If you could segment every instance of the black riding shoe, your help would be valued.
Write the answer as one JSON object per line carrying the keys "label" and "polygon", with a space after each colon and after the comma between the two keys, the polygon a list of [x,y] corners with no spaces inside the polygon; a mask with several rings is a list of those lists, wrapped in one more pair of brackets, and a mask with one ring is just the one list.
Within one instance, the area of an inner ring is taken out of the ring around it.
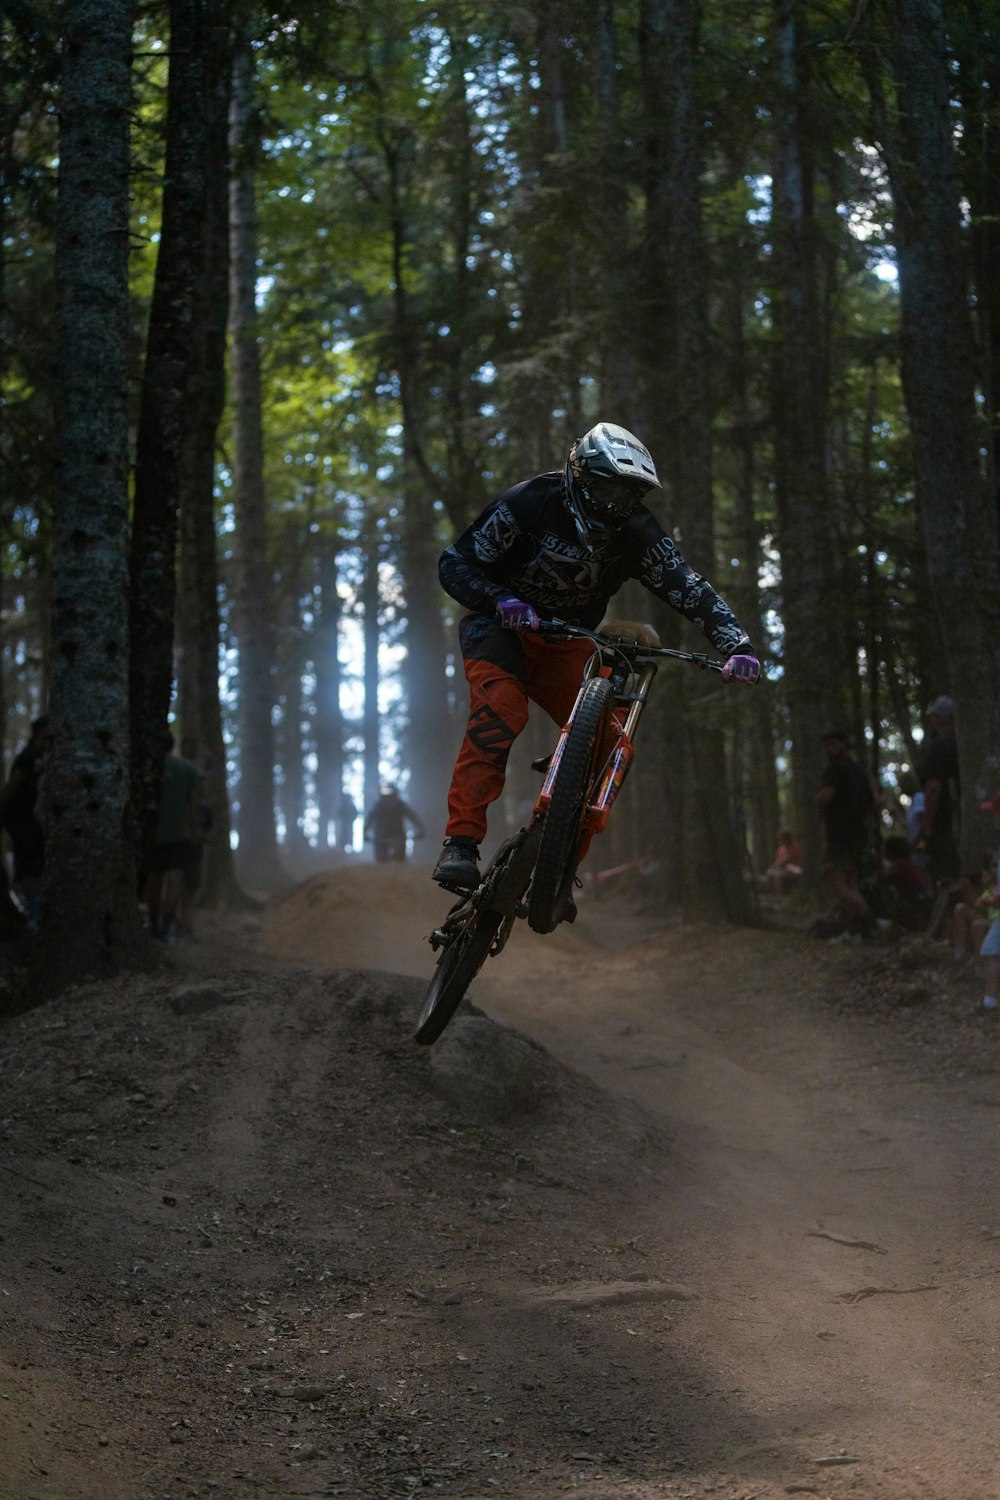
{"label": "black riding shoe", "polygon": [[440,856],[432,873],[432,879],[446,886],[464,889],[473,889],[480,884],[480,873],[478,865],[479,850],[476,844],[469,839],[446,839]]}

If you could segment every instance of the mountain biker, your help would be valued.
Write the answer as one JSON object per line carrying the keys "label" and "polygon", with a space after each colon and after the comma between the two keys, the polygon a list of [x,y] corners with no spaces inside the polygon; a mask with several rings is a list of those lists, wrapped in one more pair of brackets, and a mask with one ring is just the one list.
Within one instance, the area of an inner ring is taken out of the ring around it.
{"label": "mountain biker", "polygon": [[406,824],[411,823],[416,837],[421,838],[425,835],[421,819],[402,798],[396,786],[387,782],[381,787],[379,797],[366,815],[364,826],[365,837],[373,841],[376,862],[406,862]]}
{"label": "mountain biker", "polygon": [[449,790],[446,838],[432,878],[449,886],[469,888],[479,884],[478,847],[487,829],[486,807],[502,792],[510,747],[527,722],[530,698],[561,726],[569,716],[592,645],[586,640],[553,640],[538,634],[540,621],[556,618],[591,629],[598,625],[612,596],[628,578],[639,579],[652,593],[697,624],[727,661],[722,676],[749,685],[759,680],[760,666],[748,637],[728,605],[704,578],[694,572],[642,499],[661,487],[651,455],[637,437],[619,425],[600,421],[572,445],[565,468],[526,479],[503,492],[441,556],[439,572],[443,589],[467,610],[459,625],[459,640],[471,696],[469,719]]}

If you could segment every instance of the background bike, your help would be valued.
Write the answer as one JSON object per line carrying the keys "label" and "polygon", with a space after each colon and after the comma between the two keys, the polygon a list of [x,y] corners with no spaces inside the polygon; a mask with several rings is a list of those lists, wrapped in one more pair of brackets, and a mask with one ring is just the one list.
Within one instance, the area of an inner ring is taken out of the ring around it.
{"label": "background bike", "polygon": [[628,622],[609,623],[602,634],[556,620],[542,623],[542,631],[555,638],[588,637],[596,647],[585,668],[576,703],[549,759],[535,764],[545,778],[528,823],[502,844],[474,890],[455,892],[460,898],[429,939],[433,948],[442,950],[414,1032],[416,1041],[429,1045],[440,1036],[487,957],[501,952],[518,918],[526,918],[533,930],[545,934],[576,915],[572,894],[577,869],[593,837],[604,829],[633,759],[635,735],[661,658],[670,658],[721,672],[724,665],[703,655],[660,646],[653,628]]}

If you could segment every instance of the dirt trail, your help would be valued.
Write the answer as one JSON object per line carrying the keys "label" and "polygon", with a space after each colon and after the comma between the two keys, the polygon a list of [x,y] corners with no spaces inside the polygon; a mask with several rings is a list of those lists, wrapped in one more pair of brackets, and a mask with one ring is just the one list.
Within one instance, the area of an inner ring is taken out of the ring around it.
{"label": "dirt trail", "polygon": [[947,981],[933,958],[831,948],[788,933],[656,928],[625,906],[582,897],[579,922],[542,940],[522,927],[472,990],[478,1007],[547,1048],[547,1106],[499,1127],[464,1118],[439,1090],[444,1050],[415,1048],[407,1036],[423,981],[431,958],[424,936],[444,906],[422,870],[365,868],[318,877],[268,912],[260,933],[222,928],[175,955],[163,976],[82,989],[0,1030],[4,1162],[0,1201],[0,1497],[4,1500],[143,1500],[171,1496],[508,1496],[512,1500],[772,1500],[790,1494],[899,1500],[995,1500],[1000,1493],[1000,1441],[995,1420],[1000,1259],[997,1134],[1000,1029],[974,1014],[974,977]]}
{"label": "dirt trail", "polygon": [[807,940],[750,933],[731,939],[721,954],[717,933],[647,937],[613,982],[600,962],[549,975],[548,990],[537,1010],[516,985],[504,995],[499,978],[490,1010],[526,1030],[616,1094],[635,1100],[671,1133],[674,1150],[688,1169],[649,1210],[654,1232],[683,1250],[686,1280],[700,1292],[679,1346],[715,1370],[728,1447],[741,1429],[747,1434],[742,1471],[757,1480],[785,1469],[790,1486],[824,1456],[864,1495],[997,1496],[1000,1492],[1000,1454],[995,1416],[1000,1238],[997,1191],[997,1052],[992,1031],[979,1058],[974,1030],[967,1063],[940,1080],[932,1047],[852,1025],[823,1006],[832,975],[819,970]]}

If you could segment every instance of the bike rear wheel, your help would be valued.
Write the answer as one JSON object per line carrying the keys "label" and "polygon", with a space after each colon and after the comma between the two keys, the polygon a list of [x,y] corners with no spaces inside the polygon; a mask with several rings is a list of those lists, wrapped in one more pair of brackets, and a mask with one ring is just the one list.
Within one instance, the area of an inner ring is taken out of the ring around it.
{"label": "bike rear wheel", "polygon": [[586,683],[574,713],[573,721],[563,750],[544,823],[528,901],[528,923],[533,930],[543,933],[551,932],[561,919],[566,900],[571,893],[583,839],[582,820],[590,790],[600,762],[614,703],[614,691],[606,678],[596,677]]}
{"label": "bike rear wheel", "polygon": [[468,988],[485,961],[504,920],[502,913],[483,907],[471,912],[463,928],[441,954],[423,1004],[414,1034],[417,1043],[430,1044],[437,1040],[456,1011]]}

